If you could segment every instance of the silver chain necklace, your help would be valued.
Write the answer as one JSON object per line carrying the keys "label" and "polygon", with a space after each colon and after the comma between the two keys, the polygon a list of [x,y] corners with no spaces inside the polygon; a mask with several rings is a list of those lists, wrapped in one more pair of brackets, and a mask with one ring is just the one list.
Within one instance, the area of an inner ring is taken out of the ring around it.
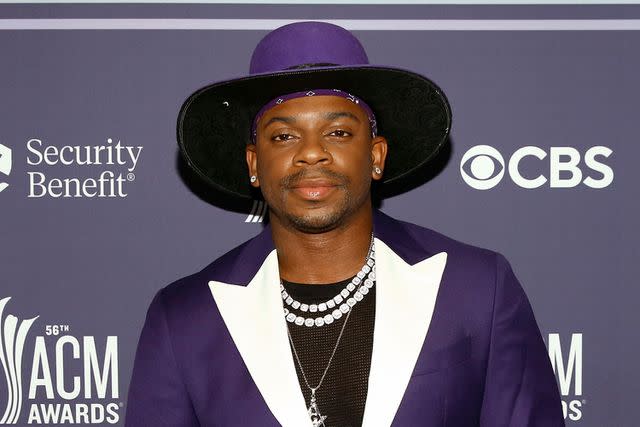
{"label": "silver chain necklace", "polygon": [[315,388],[310,386],[305,374],[290,333],[288,325],[287,328],[288,336],[296,359],[306,385],[312,392],[308,408],[308,414],[310,417],[313,427],[325,427],[324,421],[328,417],[321,415],[316,401],[315,392],[320,388],[332,361],[351,313],[354,310],[349,310],[345,319],[335,346],[329,359],[328,363],[318,384]]}
{"label": "silver chain necklace", "polygon": [[[288,337],[290,342],[297,362],[306,386],[311,390],[311,395],[308,410],[308,414],[311,420],[313,427],[325,427],[325,421],[327,417],[321,414],[317,405],[315,393],[321,386],[327,373],[340,342],[347,323],[349,319],[350,315],[353,310],[353,305],[351,305],[348,310],[335,345],[332,351],[330,358],[316,387],[311,387],[304,371],[292,338],[289,328],[288,322],[286,322]],[[373,246],[373,234],[368,255],[365,259],[365,262],[372,260],[371,255],[374,251]],[[375,261],[369,265],[373,274],[373,278],[375,279]]]}

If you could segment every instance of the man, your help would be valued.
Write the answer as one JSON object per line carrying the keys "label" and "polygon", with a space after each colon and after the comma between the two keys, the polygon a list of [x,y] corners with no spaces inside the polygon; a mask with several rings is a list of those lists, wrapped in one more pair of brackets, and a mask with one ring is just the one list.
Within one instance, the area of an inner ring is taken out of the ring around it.
{"label": "man", "polygon": [[443,92],[429,80],[410,71],[369,65],[364,49],[353,35],[338,26],[308,21],[285,26],[268,34],[254,49],[250,76],[214,84],[195,93],[184,103],[178,123],[178,142],[189,165],[212,186],[241,200],[259,189],[270,209],[270,222],[259,235],[234,249],[199,272],[160,289],[150,305],[136,356],[126,415],[127,426],[418,426],[481,427],[517,426],[551,427],[564,425],[560,397],[547,353],[527,298],[504,256],[463,244],[424,228],[391,218],[372,208],[371,183],[385,185],[420,172],[446,140],[452,115]]}

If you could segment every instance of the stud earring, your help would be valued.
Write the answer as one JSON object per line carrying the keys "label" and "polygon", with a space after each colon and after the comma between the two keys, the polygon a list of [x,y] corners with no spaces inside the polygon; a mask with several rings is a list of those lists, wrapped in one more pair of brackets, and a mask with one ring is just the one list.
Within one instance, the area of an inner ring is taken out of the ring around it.
{"label": "stud earring", "polygon": [[253,175],[250,178],[250,182],[252,183],[256,182],[257,178],[257,176]]}
{"label": "stud earring", "polygon": [[382,172],[382,171],[377,165],[374,169],[375,173],[377,174],[381,174]]}

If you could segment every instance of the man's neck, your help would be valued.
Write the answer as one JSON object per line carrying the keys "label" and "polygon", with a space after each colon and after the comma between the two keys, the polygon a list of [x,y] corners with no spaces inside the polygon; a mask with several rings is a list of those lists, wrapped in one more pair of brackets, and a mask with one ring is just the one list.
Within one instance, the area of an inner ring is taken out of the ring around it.
{"label": "man's neck", "polygon": [[357,273],[364,264],[370,245],[373,222],[371,209],[367,209],[356,215],[345,224],[327,232],[314,234],[306,233],[284,226],[276,219],[271,221],[272,237],[277,250],[280,275],[285,280],[298,283],[315,284],[325,284],[338,282],[351,277]]}

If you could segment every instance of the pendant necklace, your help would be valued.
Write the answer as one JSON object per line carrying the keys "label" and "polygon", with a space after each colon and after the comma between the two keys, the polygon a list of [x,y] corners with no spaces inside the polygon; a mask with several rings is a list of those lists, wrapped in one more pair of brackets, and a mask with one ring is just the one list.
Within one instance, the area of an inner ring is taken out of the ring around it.
{"label": "pendant necklace", "polygon": [[[325,421],[327,417],[321,414],[317,405],[315,392],[321,387],[340,342],[347,323],[354,307],[351,305],[346,313],[346,316],[335,345],[330,357],[319,382],[316,387],[311,387],[308,381],[297,352],[290,332],[288,322],[286,322],[288,337],[292,347],[294,355],[299,367],[306,385],[311,391],[311,395],[308,410],[308,414],[311,420],[313,427],[325,427]],[[371,254],[374,251],[373,246],[373,234],[370,247],[370,251],[365,261],[373,261],[368,266],[375,277],[375,258],[372,259]]]}
{"label": "pendant necklace", "polygon": [[291,343],[294,354],[306,385],[311,391],[311,396],[308,408],[308,415],[310,416],[313,427],[325,427],[324,421],[327,417],[320,414],[316,401],[315,392],[320,388],[332,361],[351,313],[354,310],[350,310],[347,314],[339,335],[335,346],[329,359],[329,361],[317,386],[312,388],[309,384],[303,369],[292,339],[288,326],[287,327],[288,336]]}

